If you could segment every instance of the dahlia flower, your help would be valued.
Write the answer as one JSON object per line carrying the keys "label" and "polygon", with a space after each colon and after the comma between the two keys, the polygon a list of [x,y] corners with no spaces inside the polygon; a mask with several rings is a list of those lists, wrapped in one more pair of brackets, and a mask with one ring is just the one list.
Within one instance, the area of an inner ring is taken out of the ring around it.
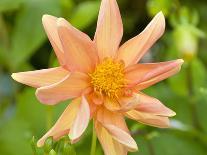
{"label": "dahlia flower", "polygon": [[155,84],[175,74],[180,70],[183,60],[180,59],[171,61],[155,63],[138,63],[143,56],[156,41],[161,37],[164,32],[165,26],[165,20],[162,12],[158,13],[141,33],[120,46],[120,42],[123,34],[123,29],[122,20],[116,0],[102,0],[98,18],[97,27],[94,39],[92,40],[84,33],[75,28],[63,18],[59,18],[49,15],[44,15],[42,19],[44,28],[58,58],[60,66],[58,67],[33,71],[13,73],[12,78],[21,83],[37,88],[36,92],[36,96],[40,102],[50,105],[55,105],[62,101],[71,99],[72,100],[58,120],[50,130],[38,141],[37,145],[42,146],[47,138],[52,136],[54,140],[58,140],[64,135],[68,134],[73,143],[79,140],[90,120],[94,121],[97,136],[101,144],[106,155],[126,155],[128,151],[136,151],[138,148],[136,143],[131,136],[124,119],[125,116],[141,123],[161,128],[169,127],[169,117],[174,116],[175,112],[163,105],[160,101],[141,92],[142,90]]}

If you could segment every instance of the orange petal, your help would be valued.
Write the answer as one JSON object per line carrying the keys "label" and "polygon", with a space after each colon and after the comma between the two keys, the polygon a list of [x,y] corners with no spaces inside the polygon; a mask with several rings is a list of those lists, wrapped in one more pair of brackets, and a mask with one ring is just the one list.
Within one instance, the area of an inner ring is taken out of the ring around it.
{"label": "orange petal", "polygon": [[93,92],[90,97],[93,103],[97,105],[99,105],[103,104],[104,99],[103,95],[95,92]]}
{"label": "orange petal", "polygon": [[99,58],[102,60],[103,59],[106,57],[114,57],[116,53],[123,35],[123,28],[122,21],[118,6],[116,0],[102,0],[98,19],[96,32],[95,37],[94,39],[98,49]]}
{"label": "orange petal", "polygon": [[126,111],[132,110],[135,109],[140,112],[148,113],[151,114],[159,116],[164,116],[171,117],[176,115],[176,113],[162,104],[158,99],[148,96],[142,93],[137,93],[139,94],[134,93],[131,97],[126,97],[120,98],[120,100],[119,101],[122,106],[122,109]]}
{"label": "orange petal", "polygon": [[97,121],[96,121],[95,125],[96,131],[97,136],[103,148],[104,152],[105,155],[127,155],[128,150],[124,147],[125,146],[121,144],[114,139],[112,137],[109,133],[102,125],[102,124]]}
{"label": "orange petal", "polygon": [[135,151],[138,149],[136,143],[130,135],[130,133],[129,132],[123,116],[122,114],[109,111],[106,109],[100,109],[97,113],[97,121],[99,121],[106,130],[107,128],[108,133],[110,133],[113,139],[114,139],[118,142],[126,147],[128,151]]}
{"label": "orange petal", "polygon": [[72,142],[73,143],[77,141],[83,133],[87,127],[90,119],[90,110],[89,105],[85,97],[83,95],[82,97],[80,107],[74,122],[73,123],[73,124],[70,130],[69,135],[70,138]]}
{"label": "orange petal", "polygon": [[164,16],[162,12],[159,12],[142,32],[137,36],[131,39],[121,46],[117,54],[117,58],[120,60],[124,60],[126,66],[133,65],[131,64],[136,64],[148,50],[162,35],[164,33],[165,25],[165,20]]}
{"label": "orange petal", "polygon": [[178,62],[178,65],[170,70],[167,71],[162,74],[161,74],[150,79],[139,83],[139,84],[136,85],[135,90],[142,90],[161,81],[168,78],[169,77],[174,75],[180,71],[182,63],[183,63],[183,60],[178,60],[179,64]]}
{"label": "orange petal", "polygon": [[62,136],[69,133],[69,130],[73,123],[75,119],[80,106],[80,104],[81,98],[76,98],[78,99],[74,99],[67,107],[63,113],[53,127],[37,142],[38,147],[43,146],[46,139],[51,136],[56,140],[57,140]]}
{"label": "orange petal", "polygon": [[133,86],[146,81],[161,75],[171,70],[172,70],[177,67],[182,65],[183,61],[182,59],[177,59],[179,60],[170,61],[166,62],[154,63],[138,64],[130,66],[125,69],[125,78],[126,78],[128,82],[128,87]]}
{"label": "orange petal", "polygon": [[104,106],[110,111],[117,111],[121,109],[119,108],[121,108],[119,103],[118,102],[118,101],[110,99],[106,97],[104,101]]}
{"label": "orange petal", "polygon": [[128,118],[129,116],[129,118],[137,121],[144,124],[156,127],[162,128],[166,128],[170,127],[169,121],[168,117],[157,116],[152,114],[141,112],[140,112],[136,110],[132,110],[130,111],[129,111],[125,113]]}
{"label": "orange petal", "polygon": [[12,74],[12,78],[17,81],[24,84],[37,88],[50,85],[60,81],[69,74],[70,74],[69,71],[68,71],[61,67],[57,67],[55,68],[45,69],[33,71],[29,71],[25,72],[14,73]]}
{"label": "orange petal", "polygon": [[89,93],[86,90],[90,89],[90,85],[89,78],[86,74],[78,72],[73,72],[61,81],[52,85],[43,87],[37,89],[36,94],[36,95],[40,102],[47,104],[55,104],[61,101],[80,96],[85,93]]}
{"label": "orange petal", "polygon": [[64,53],[62,45],[60,39],[58,35],[57,28],[57,18],[53,16],[49,15],[43,15],[42,20],[43,25],[47,35],[52,45],[57,57],[59,61],[59,62],[62,66],[65,65]]}
{"label": "orange petal", "polygon": [[95,66],[98,60],[98,56],[95,47],[95,45],[91,39],[85,34],[78,30],[68,23],[65,19],[61,18],[59,18],[57,22],[58,26],[58,33],[62,43],[64,51],[64,55],[66,60],[67,66],[71,71],[76,71],[87,72],[92,71],[92,70]]}

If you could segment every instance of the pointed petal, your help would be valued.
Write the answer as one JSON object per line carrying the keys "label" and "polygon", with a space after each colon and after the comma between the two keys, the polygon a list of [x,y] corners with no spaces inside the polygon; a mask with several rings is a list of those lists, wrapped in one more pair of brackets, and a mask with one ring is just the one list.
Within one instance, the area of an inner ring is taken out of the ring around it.
{"label": "pointed petal", "polygon": [[85,34],[78,30],[68,23],[65,19],[61,18],[59,18],[57,22],[58,26],[58,33],[62,43],[64,51],[64,54],[66,61],[68,69],[72,71],[76,71],[87,72],[92,71],[92,70],[95,66],[98,60],[98,56],[95,47],[95,45],[91,39]]}
{"label": "pointed petal", "polygon": [[63,101],[72,98],[78,97],[89,92],[87,91],[90,91],[90,85],[89,78],[86,74],[78,72],[74,72],[67,76],[61,81],[52,85],[43,87],[37,89],[36,94],[36,95],[40,102],[47,104],[55,104],[61,101]]}
{"label": "pointed petal", "polygon": [[136,110],[132,110],[130,111],[125,113],[128,118],[129,116],[129,118],[137,121],[144,124],[160,128],[166,128],[170,127],[169,121],[168,117],[157,116],[152,114],[141,112],[140,112]]}
{"label": "pointed petal", "polygon": [[135,151],[138,149],[136,143],[130,135],[130,133],[129,132],[123,116],[124,115],[122,115],[118,113],[112,112],[105,109],[102,109],[98,111],[97,116],[97,121],[99,121],[106,130],[107,128],[108,133],[111,134],[112,138],[116,140],[118,142],[126,147],[128,151]]}
{"label": "pointed petal", "polygon": [[183,61],[182,59],[177,59],[179,60],[170,61],[166,62],[154,63],[138,64],[130,66],[125,69],[125,77],[127,80],[129,88],[130,87],[146,81],[154,78],[172,70],[177,67],[182,65]]}
{"label": "pointed petal", "polygon": [[175,67],[170,70],[167,71],[163,73],[148,80],[141,82],[140,83],[136,85],[135,90],[142,90],[161,81],[168,78],[169,77],[173,76],[174,75],[180,71],[182,63],[183,63],[183,60],[180,60],[179,64]]}
{"label": "pointed petal", "polygon": [[122,98],[121,97],[119,101],[122,106],[122,109],[126,111],[132,110],[135,109],[140,112],[148,113],[151,114],[159,116],[162,116],[171,117],[176,115],[176,113],[162,104],[158,99],[148,96],[142,93],[137,93],[139,94],[134,93],[131,97],[126,97]]}
{"label": "pointed petal", "polygon": [[97,121],[96,121],[95,125],[96,131],[97,136],[103,148],[104,152],[105,155],[127,155],[127,151],[128,152],[124,146],[124,145],[121,144],[112,138],[112,137],[109,133],[102,125],[102,124]]}
{"label": "pointed petal", "polygon": [[75,121],[74,121],[69,133],[69,136],[72,142],[73,143],[77,141],[83,133],[87,127],[90,119],[90,110],[89,105],[85,97],[83,96],[82,95],[81,103],[79,109],[79,110],[75,119]]}
{"label": "pointed petal", "polygon": [[78,99],[74,99],[67,107],[63,113],[53,127],[37,142],[38,147],[43,146],[46,139],[51,136],[56,140],[57,140],[62,136],[69,133],[69,130],[72,125],[74,121],[76,116],[79,109],[81,98],[76,98]]}
{"label": "pointed petal", "polygon": [[43,15],[42,20],[43,25],[47,35],[52,45],[58,59],[60,64],[63,66],[65,65],[64,53],[62,45],[60,39],[58,35],[57,28],[57,18],[53,16],[49,15]]}
{"label": "pointed petal", "polygon": [[106,57],[114,57],[116,53],[123,35],[123,28],[122,21],[120,13],[116,0],[102,0],[98,19],[96,32],[95,37],[94,39],[98,49],[99,58],[102,60],[103,59]]}
{"label": "pointed petal", "polygon": [[136,110],[142,112],[153,114],[158,116],[162,116],[171,117],[176,115],[176,113],[164,105],[157,99],[144,94],[139,94],[140,98],[140,104],[137,105]]}
{"label": "pointed petal", "polygon": [[128,41],[121,46],[117,54],[117,58],[120,60],[124,60],[126,66],[133,65],[131,64],[136,64],[148,50],[162,35],[164,33],[165,25],[165,20],[164,16],[162,12],[159,12],[142,32],[137,36]]}
{"label": "pointed petal", "polygon": [[50,85],[60,81],[69,74],[70,74],[69,71],[68,71],[61,67],[57,67],[55,68],[45,69],[33,71],[21,72],[17,73],[13,73],[12,76],[13,79],[19,82],[30,86],[33,87],[37,88]]}

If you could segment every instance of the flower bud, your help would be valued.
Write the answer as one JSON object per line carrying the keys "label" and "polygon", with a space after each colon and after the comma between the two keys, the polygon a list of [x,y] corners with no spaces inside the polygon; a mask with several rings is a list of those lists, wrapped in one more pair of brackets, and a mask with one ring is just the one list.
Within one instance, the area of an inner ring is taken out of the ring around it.
{"label": "flower bud", "polygon": [[49,155],[57,155],[57,153],[52,149],[49,153]]}
{"label": "flower bud", "polygon": [[53,147],[53,139],[54,138],[51,137],[47,138],[44,144],[44,151],[47,153],[51,152],[51,151]]}

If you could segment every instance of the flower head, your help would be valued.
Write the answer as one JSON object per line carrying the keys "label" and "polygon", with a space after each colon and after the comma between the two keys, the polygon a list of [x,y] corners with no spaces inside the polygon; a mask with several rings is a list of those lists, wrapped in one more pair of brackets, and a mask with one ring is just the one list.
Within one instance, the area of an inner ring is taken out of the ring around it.
{"label": "flower head", "polygon": [[56,123],[38,142],[38,146],[42,146],[47,137],[52,136],[56,141],[62,136],[68,134],[72,142],[76,142],[86,129],[90,119],[94,119],[97,135],[106,155],[123,155],[130,151],[135,151],[138,149],[136,143],[131,136],[124,119],[124,116],[145,124],[162,128],[169,127],[169,121],[168,117],[174,116],[176,113],[164,106],[160,101],[141,92],[144,89],[179,72],[183,61],[180,59],[172,61],[156,63],[137,63],[153,44],[162,36],[165,26],[165,21],[162,12],[158,13],[141,33],[120,46],[123,33],[122,21],[116,0],[102,0],[98,19],[97,28],[93,41],[85,34],[75,28],[64,19],[55,17],[48,15],[44,15],[42,19],[45,30],[57,56],[60,66],[53,68],[34,71],[15,73],[11,76],[17,81],[33,87],[37,88],[36,95],[40,102],[46,104],[53,105],[65,100],[72,99],[72,101],[67,107]]}

